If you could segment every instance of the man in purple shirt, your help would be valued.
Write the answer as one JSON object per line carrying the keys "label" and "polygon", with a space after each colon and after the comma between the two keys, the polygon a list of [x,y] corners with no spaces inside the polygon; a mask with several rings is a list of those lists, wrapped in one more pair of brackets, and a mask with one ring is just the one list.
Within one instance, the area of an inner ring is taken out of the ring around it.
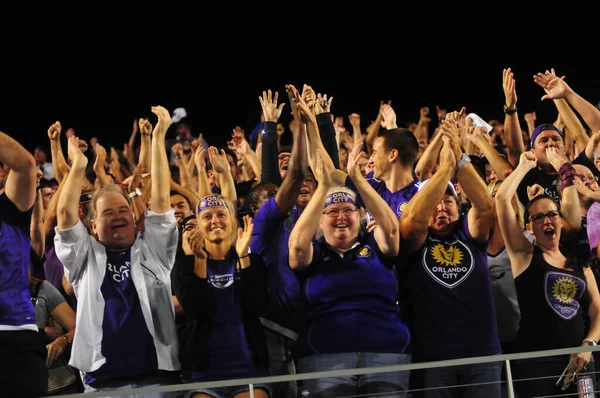
{"label": "man in purple shirt", "polygon": [[[71,168],[59,198],[55,245],[57,256],[65,266],[65,274],[78,299],[77,324],[69,363],[83,372],[86,392],[165,385],[176,382],[177,378],[173,371],[179,370],[178,346],[173,307],[170,276],[177,247],[178,235],[174,212],[169,203],[170,174],[165,147],[165,134],[172,120],[164,107],[158,106],[151,109],[159,118],[152,135],[152,174],[151,203],[144,215],[144,232],[138,232],[129,196],[117,185],[111,184],[104,187],[95,194],[90,205],[90,225],[94,236],[90,236],[80,219],[77,210],[87,159],[78,146],[78,137],[70,136],[68,146]],[[157,393],[147,396],[158,397],[173,396],[168,393]]]}
{"label": "man in purple shirt", "polygon": [[[458,143],[458,127],[442,131],[444,143],[440,155],[440,167],[429,180],[421,184],[420,189],[407,206],[400,220],[400,228],[403,245],[399,257],[405,259],[404,274],[399,278],[408,294],[409,313],[408,320],[414,340],[413,353],[416,361],[432,361],[500,354],[501,350],[497,333],[496,318],[487,261],[487,246],[494,219],[493,203],[483,181],[463,153]],[[423,370],[424,398],[446,397],[451,390],[456,397],[471,397],[475,396],[500,397],[500,383],[502,361],[481,364],[427,369]],[[458,196],[450,181],[455,173],[462,188],[471,201],[472,206],[466,215],[460,214]],[[459,389],[439,388],[445,386],[451,387],[459,384],[467,385]]]}
{"label": "man in purple shirt", "polygon": [[0,195],[0,372],[0,388],[6,396],[22,397],[43,396],[47,393],[46,349],[42,337],[37,328],[34,308],[30,296],[27,277],[30,254],[30,225],[33,206],[36,196],[36,164],[32,155],[16,141],[4,133],[0,131],[0,162],[10,167],[4,191]]}

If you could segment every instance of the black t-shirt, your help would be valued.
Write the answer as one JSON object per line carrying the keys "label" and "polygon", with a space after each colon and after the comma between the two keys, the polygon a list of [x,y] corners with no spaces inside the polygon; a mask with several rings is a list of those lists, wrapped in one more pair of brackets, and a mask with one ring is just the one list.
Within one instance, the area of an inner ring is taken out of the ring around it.
{"label": "black t-shirt", "polygon": [[[558,173],[552,174],[548,174],[536,167],[526,174],[517,189],[517,194],[519,200],[525,207],[529,201],[527,194],[527,187],[538,184],[544,188],[546,194],[547,194],[556,200],[556,202],[560,204],[561,200],[558,193],[557,181],[559,176]],[[577,158],[571,164],[579,164],[588,167],[595,176],[600,176],[600,172],[591,160],[586,156],[585,151],[582,151]]]}

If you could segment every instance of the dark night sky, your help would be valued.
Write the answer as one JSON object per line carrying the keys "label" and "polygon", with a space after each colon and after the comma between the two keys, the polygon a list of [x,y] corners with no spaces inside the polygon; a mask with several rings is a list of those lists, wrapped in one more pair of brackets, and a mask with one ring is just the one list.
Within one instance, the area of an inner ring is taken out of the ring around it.
{"label": "dark night sky", "polygon": [[229,136],[233,127],[239,125],[249,132],[259,120],[261,110],[257,97],[264,89],[274,89],[286,103],[284,85],[309,83],[319,92],[334,96],[332,113],[343,115],[355,112],[361,114],[363,127],[375,118],[380,100],[391,100],[400,124],[418,119],[419,107],[428,105],[435,116],[435,104],[452,111],[466,105],[467,112],[476,112],[485,119],[503,118],[502,68],[512,66],[517,82],[518,105],[521,116],[527,111],[537,111],[538,123],[554,120],[556,113],[553,103],[539,101],[544,91],[533,83],[533,73],[554,67],[576,91],[595,104],[600,100],[600,80],[595,76],[596,67],[582,58],[531,57],[518,50],[506,51],[497,39],[486,41],[479,52],[464,44],[457,46],[433,46],[416,34],[410,37],[405,32],[375,32],[366,30],[330,29],[326,40],[303,39],[301,26],[264,32],[260,24],[251,23],[223,26],[215,30],[214,25],[200,24],[182,29],[179,22],[160,23],[146,16],[123,15],[114,19],[91,18],[72,21],[63,16],[60,29],[40,30],[31,39],[8,40],[2,65],[0,129],[18,140],[31,150],[39,143],[48,145],[47,128],[57,119],[65,126],[73,126],[78,135],[86,139],[96,135],[104,145],[122,145],[130,136],[132,119],[150,114],[150,105],[161,104],[171,110],[181,105],[188,110],[195,133],[203,133],[209,143],[222,144]]}

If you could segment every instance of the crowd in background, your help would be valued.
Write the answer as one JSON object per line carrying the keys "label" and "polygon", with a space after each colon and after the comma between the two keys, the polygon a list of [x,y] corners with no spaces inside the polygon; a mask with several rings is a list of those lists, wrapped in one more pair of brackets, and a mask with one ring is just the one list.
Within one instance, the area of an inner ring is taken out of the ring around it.
{"label": "crowd in background", "polygon": [[[358,114],[336,115],[334,98],[314,87],[286,85],[284,95],[266,88],[258,97],[263,114],[249,133],[236,126],[226,146],[216,147],[191,127],[182,108],[170,111],[159,105],[151,108],[152,118],[135,119],[130,139],[120,148],[102,146],[102,136],[85,141],[57,121],[48,127],[48,142],[39,143],[32,155],[15,138],[16,132],[0,132],[0,385],[13,396],[39,396],[380,366],[594,345],[600,340],[598,242],[600,238],[600,110],[580,95],[552,69],[536,74],[532,82],[556,108],[555,120],[537,121],[535,112],[519,114],[515,76],[509,67],[497,75],[505,96],[503,119],[483,120],[474,109],[421,108],[417,119],[399,126],[392,102],[380,101],[376,119],[367,123]],[[254,397],[507,397],[504,363],[490,363],[252,385]],[[576,392],[575,374],[595,374],[594,358],[589,351],[576,354],[514,361],[512,372],[518,398]],[[247,385],[151,395],[198,397],[250,397]],[[556,380],[566,366],[568,376],[557,386]],[[292,113],[291,122],[282,123],[282,114]]]}

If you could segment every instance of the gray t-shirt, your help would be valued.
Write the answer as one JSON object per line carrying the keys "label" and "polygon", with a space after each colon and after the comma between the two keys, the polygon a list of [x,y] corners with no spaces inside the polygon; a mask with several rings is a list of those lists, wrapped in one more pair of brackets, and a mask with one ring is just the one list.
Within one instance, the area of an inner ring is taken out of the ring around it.
{"label": "gray t-shirt", "polygon": [[52,284],[45,280],[41,282],[41,284],[37,298],[37,302],[35,308],[36,323],[38,328],[44,329],[48,318],[50,315],[59,304],[66,301],[62,295]]}

